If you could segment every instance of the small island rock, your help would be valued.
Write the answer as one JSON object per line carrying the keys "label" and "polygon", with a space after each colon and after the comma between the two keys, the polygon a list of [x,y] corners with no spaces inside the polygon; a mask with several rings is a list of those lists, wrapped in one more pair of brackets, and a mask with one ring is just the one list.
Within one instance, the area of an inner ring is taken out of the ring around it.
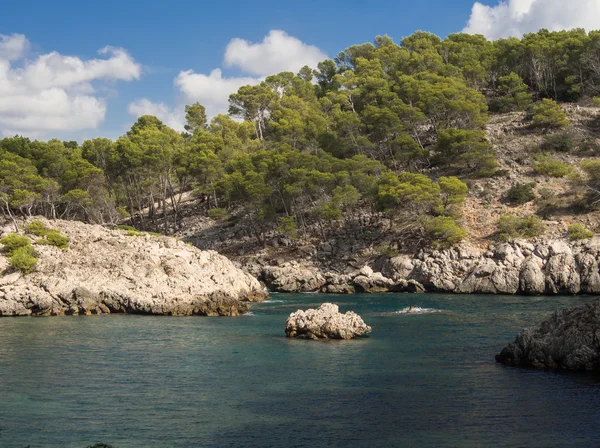
{"label": "small island rock", "polygon": [[600,301],[556,312],[537,329],[524,329],[517,337],[514,343],[510,343],[495,359],[505,365],[570,370],[579,370],[596,371],[600,370]]}
{"label": "small island rock", "polygon": [[340,313],[337,305],[329,303],[324,303],[317,309],[310,309],[306,311],[299,310],[291,314],[286,323],[286,336],[292,338],[315,339],[350,339],[368,334],[372,331],[371,327],[365,324],[361,317],[355,313],[351,311],[344,314]]}

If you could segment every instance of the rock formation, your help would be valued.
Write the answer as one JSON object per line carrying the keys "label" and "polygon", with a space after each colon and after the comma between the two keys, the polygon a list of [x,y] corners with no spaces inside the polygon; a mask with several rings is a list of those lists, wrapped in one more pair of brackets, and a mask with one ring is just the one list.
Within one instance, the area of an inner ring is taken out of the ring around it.
{"label": "rock formation", "polygon": [[350,311],[344,314],[340,313],[338,306],[330,303],[326,303],[321,305],[318,309],[310,309],[305,311],[300,310],[291,314],[286,323],[286,337],[309,339],[350,339],[370,333],[372,329],[355,313]]}
{"label": "rock formation", "polygon": [[280,266],[265,266],[255,269],[260,279],[272,290],[281,292],[368,293],[393,292],[433,292],[456,293],[548,295],[565,294],[600,294],[600,237],[571,243],[561,240],[541,240],[535,243],[520,240],[499,244],[486,250],[463,244],[447,250],[422,251],[413,255],[404,254],[391,258],[372,260],[371,266],[377,266],[378,273],[368,265],[359,269],[349,267],[342,273],[321,270],[314,262],[287,262]]}
{"label": "rock formation", "polygon": [[564,310],[555,313],[537,329],[525,329],[517,337],[515,341],[504,348],[500,354],[496,356],[496,360],[507,365],[570,370],[600,370],[600,301]]}
{"label": "rock formation", "polygon": [[266,295],[258,281],[233,265],[228,259],[212,251],[201,251],[173,238],[145,235],[129,236],[125,230],[110,230],[100,226],[68,221],[48,221],[40,219],[49,227],[59,230],[70,238],[68,249],[33,244],[40,257],[35,272],[28,275],[10,271],[6,257],[0,255],[0,271],[4,272],[0,280],[0,316],[124,313],[171,315],[236,315],[248,311],[250,301],[262,301]]}

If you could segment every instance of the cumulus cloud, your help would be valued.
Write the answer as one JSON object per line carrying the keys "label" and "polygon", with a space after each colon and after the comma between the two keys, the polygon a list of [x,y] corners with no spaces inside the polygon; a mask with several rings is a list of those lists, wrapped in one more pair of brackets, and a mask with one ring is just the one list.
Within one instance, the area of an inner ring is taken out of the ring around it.
{"label": "cumulus cloud", "polygon": [[129,104],[128,109],[129,114],[136,118],[145,115],[152,115],[160,119],[164,124],[181,133],[184,130],[185,118],[184,108],[174,109],[163,103],[155,103],[145,98],[135,100],[135,101]]}
{"label": "cumulus cloud", "polygon": [[0,36],[0,132],[5,135],[17,133],[34,136],[40,136],[53,131],[68,131],[73,132],[85,129],[96,128],[104,119],[106,112],[106,105],[104,100],[96,91],[95,85],[111,81],[129,81],[140,78],[141,66],[122,48],[108,47],[98,50],[101,58],[86,60],[53,52],[40,55],[31,60],[26,58],[29,43],[23,34],[22,35]]}
{"label": "cumulus cloud", "polygon": [[29,47],[29,42],[24,35],[20,34],[13,34],[9,36],[0,34],[0,60],[6,60],[10,61],[13,60],[18,59],[25,54]]}
{"label": "cumulus cloud", "polygon": [[546,28],[552,31],[577,28],[584,28],[588,30],[600,28],[600,0],[509,0],[500,2],[495,6],[487,6],[478,2],[474,4],[468,24],[463,31],[472,34],[482,34],[491,39],[496,39],[513,36],[519,37],[528,32],[535,32],[542,28]]}
{"label": "cumulus cloud", "polygon": [[154,103],[146,98],[137,100],[129,105],[129,114],[136,116],[146,113],[154,115],[175,129],[182,129],[184,121],[184,104],[199,102],[205,107],[209,118],[228,111],[228,97],[244,85],[255,85],[261,82],[265,76],[283,71],[297,72],[305,65],[316,67],[317,63],[328,56],[316,47],[308,45],[282,31],[272,30],[259,44],[236,38],[232,39],[227,46],[224,57],[224,66],[237,68],[242,74],[238,76],[224,76],[220,68],[213,69],[209,74],[197,73],[192,70],[181,71],[174,80],[174,85],[181,95],[177,105],[174,109],[162,103]]}
{"label": "cumulus cloud", "polygon": [[194,72],[190,70],[180,72],[174,82],[184,96],[187,102],[199,102],[204,105],[207,111],[207,115],[212,117],[220,113],[226,113],[228,109],[228,100],[230,95],[234,93],[241,87],[245,85],[254,85],[259,83],[263,79],[243,76],[237,77],[223,77],[221,69],[215,69],[208,75]]}
{"label": "cumulus cloud", "polygon": [[237,67],[246,73],[261,76],[272,74],[283,71],[290,71],[295,72],[304,66],[316,67],[317,63],[328,57],[318,47],[306,44],[281,30],[271,30],[260,43],[253,43],[243,39],[237,38],[232,39],[227,46],[224,59],[225,65]]}

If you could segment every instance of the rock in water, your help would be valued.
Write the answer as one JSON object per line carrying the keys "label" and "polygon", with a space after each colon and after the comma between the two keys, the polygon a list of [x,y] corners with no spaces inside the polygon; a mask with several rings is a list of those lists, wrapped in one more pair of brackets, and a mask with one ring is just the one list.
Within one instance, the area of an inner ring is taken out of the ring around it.
{"label": "rock in water", "polygon": [[329,303],[324,303],[317,309],[310,309],[306,311],[300,310],[291,314],[286,323],[286,337],[309,339],[350,339],[368,334],[372,331],[371,327],[365,324],[361,317],[355,313],[350,311],[344,314],[340,313],[337,305]]}
{"label": "rock in water", "polygon": [[[249,301],[262,301],[266,294],[257,280],[236,267],[226,258],[213,251],[202,251],[173,238],[147,235],[129,236],[126,231],[108,229],[100,226],[68,221],[39,219],[49,227],[59,230],[70,238],[69,248],[63,250],[50,246],[33,244],[40,257],[35,272],[26,276],[16,272],[0,278],[0,316],[124,313],[170,315],[237,315],[249,310]],[[9,267],[5,256],[0,255],[0,272]]]}
{"label": "rock in water", "polygon": [[514,343],[510,343],[495,359],[506,365],[569,370],[600,370],[600,301],[564,310],[555,313],[537,329],[525,329],[517,337]]}

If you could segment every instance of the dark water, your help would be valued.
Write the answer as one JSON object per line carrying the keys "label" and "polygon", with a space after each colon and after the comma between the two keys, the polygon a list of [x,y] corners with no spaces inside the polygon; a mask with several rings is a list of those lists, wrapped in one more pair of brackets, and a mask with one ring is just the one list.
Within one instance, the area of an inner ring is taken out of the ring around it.
{"label": "dark water", "polygon": [[[0,447],[82,447],[102,441],[118,448],[133,447],[442,447],[580,447],[600,446],[600,379],[593,376],[506,368],[494,362],[494,356],[522,327],[535,325],[557,308],[573,305],[592,298],[543,298],[425,295],[389,295],[326,297],[314,295],[273,295],[270,302],[254,307],[253,315],[236,318],[184,318],[117,316],[0,319]],[[343,310],[354,309],[374,328],[372,336],[358,340],[319,342],[286,339],[282,334],[287,314],[297,309],[317,305],[323,301],[337,301]],[[394,314],[411,304],[445,312],[419,315]]]}

